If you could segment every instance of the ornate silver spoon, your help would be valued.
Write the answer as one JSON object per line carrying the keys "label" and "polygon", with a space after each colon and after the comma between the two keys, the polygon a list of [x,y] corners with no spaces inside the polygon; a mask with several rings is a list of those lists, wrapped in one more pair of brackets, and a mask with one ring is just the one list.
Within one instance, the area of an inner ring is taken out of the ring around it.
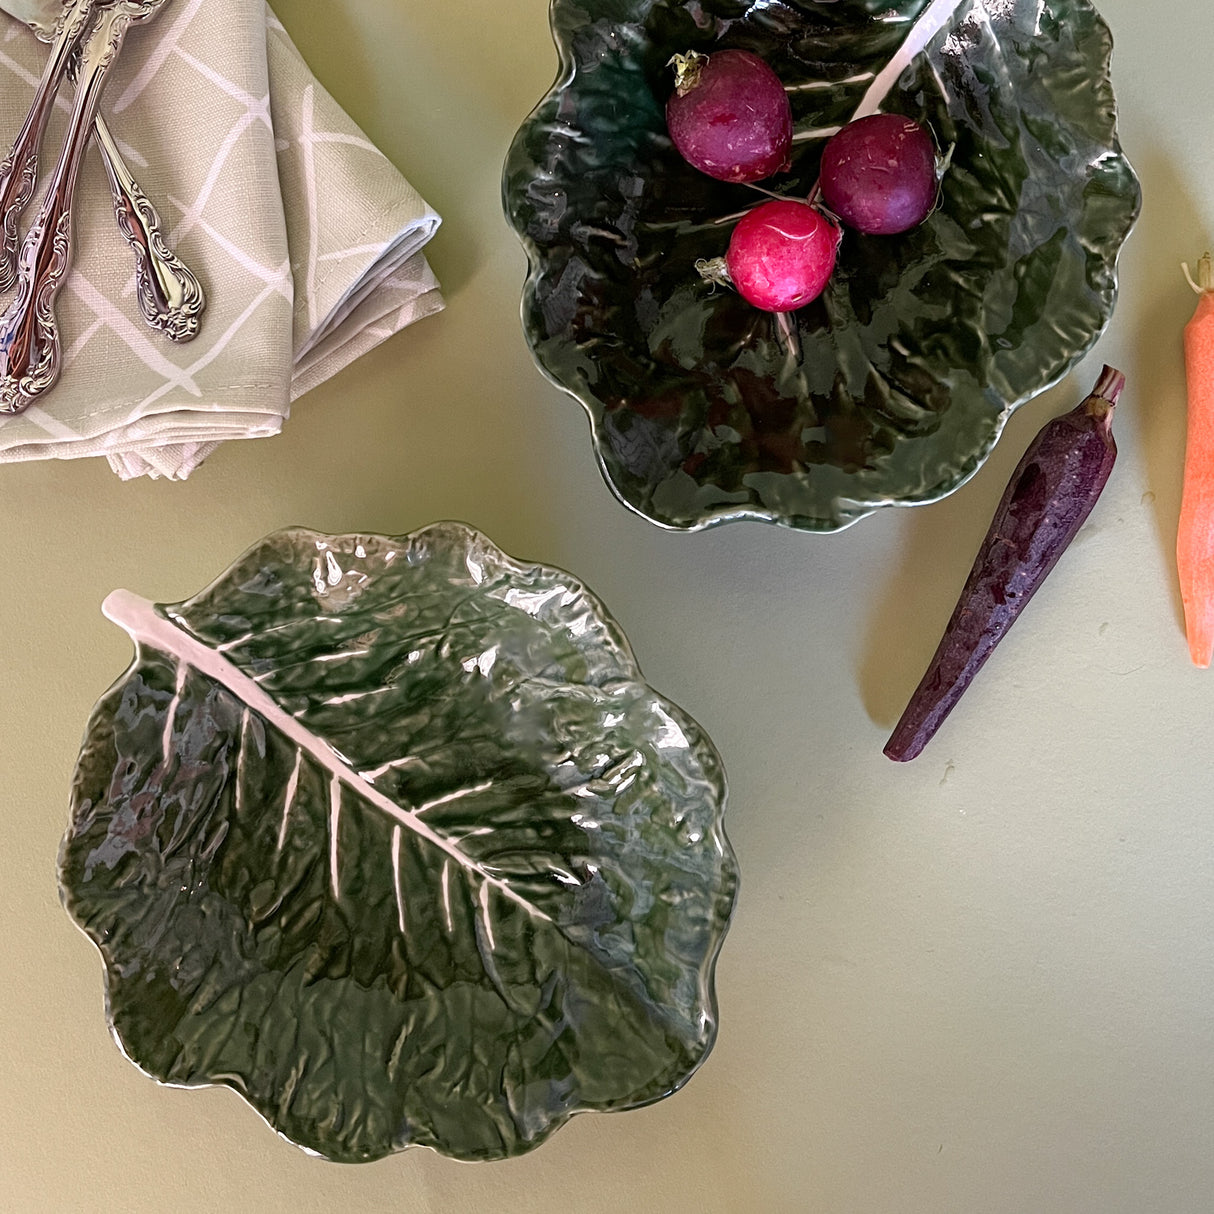
{"label": "ornate silver spoon", "polygon": [[[206,298],[198,278],[166,244],[157,210],[141,189],[124,160],[101,113],[94,119],[94,130],[112,192],[119,228],[135,255],[136,291],[140,309],[147,323],[178,343],[188,341],[197,335]],[[62,0],[0,0],[0,8],[31,28],[44,42],[53,40],[57,21],[63,14]]]}
{"label": "ornate silver spoon", "polygon": [[91,136],[93,122],[108,73],[116,59],[129,26],[153,18],[168,0],[114,0],[100,8],[82,53],[80,75],[64,145],[50,179],[41,207],[20,249],[18,292],[0,321],[0,412],[19,413],[55,385],[61,371],[62,347],[54,307],[57,296],[71,268],[73,247],[73,203],[82,158]]}
{"label": "ornate silver spoon", "polygon": [[54,6],[52,49],[26,119],[0,169],[0,292],[10,289],[17,280],[18,219],[35,192],[40,147],[48,118],[73,53],[91,24],[97,0],[62,0]]}

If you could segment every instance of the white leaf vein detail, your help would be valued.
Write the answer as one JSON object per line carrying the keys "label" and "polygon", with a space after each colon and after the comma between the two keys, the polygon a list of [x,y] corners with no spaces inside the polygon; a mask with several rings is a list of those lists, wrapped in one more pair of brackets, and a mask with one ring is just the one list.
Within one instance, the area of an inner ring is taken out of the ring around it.
{"label": "white leaf vein detail", "polygon": [[[402,827],[398,824],[393,826],[392,843],[392,863],[394,888],[397,906],[399,930],[403,937],[406,933],[405,904],[403,890],[401,869],[402,859]],[[489,886],[485,885],[482,889],[487,890]]]}
{"label": "white leaf vein detail", "polygon": [[236,769],[235,798],[235,811],[238,817],[243,813],[244,806],[243,793],[245,781],[246,756],[249,743],[247,739],[251,717],[250,712],[246,705],[242,712],[239,737],[240,741]]}
{"label": "white leaf vein detail", "polygon": [[173,731],[177,710],[180,704],[188,671],[183,667],[179,667],[176,673],[175,688],[166,712],[165,724],[162,739],[162,750],[164,762],[166,769],[170,766],[174,752],[172,742]]}
{"label": "white leaf vein detail", "polygon": [[330,784],[330,815],[329,830],[330,852],[330,877],[333,896],[335,901],[340,898],[340,869],[339,834],[342,804],[342,787],[339,775],[333,774]]}
{"label": "white leaf vein detail", "polygon": [[[855,120],[878,112],[882,104],[897,82],[908,65],[925,49],[935,36],[951,22],[956,12],[971,0],[932,0],[912,27],[896,53],[873,79],[852,117]],[[977,0],[978,8],[982,7],[981,0]]]}
{"label": "white leaf vein detail", "polygon": [[288,833],[290,814],[298,787],[302,764],[302,751],[297,750],[294,765],[286,787],[283,809],[277,845],[278,852],[282,851],[285,845]]}
{"label": "white leaf vein detail", "polygon": [[201,642],[164,616],[159,615],[151,602],[122,589],[108,596],[101,607],[106,617],[125,630],[138,647],[145,645],[173,657],[221,685],[290,740],[329,773],[336,787],[346,787],[398,824],[441,850],[448,858],[536,918],[551,923],[551,916],[521,895],[505,881],[493,875],[444,836],[432,828],[417,813],[396,804],[345,763],[330,746],[281,708],[262,687],[217,651]]}

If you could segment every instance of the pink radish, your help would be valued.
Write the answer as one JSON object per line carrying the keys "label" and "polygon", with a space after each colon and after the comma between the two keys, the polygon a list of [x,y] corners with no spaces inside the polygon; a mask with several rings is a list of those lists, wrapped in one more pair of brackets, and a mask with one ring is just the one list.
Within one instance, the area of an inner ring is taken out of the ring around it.
{"label": "pink radish", "polygon": [[922,222],[935,206],[938,190],[935,144],[926,130],[913,120],[897,114],[874,114],[847,124],[828,141],[823,150],[820,173],[821,199],[844,223],[863,234],[888,235],[906,231]]}
{"label": "pink radish", "polygon": [[803,307],[817,298],[825,287],[834,268],[841,235],[838,225],[816,208],[804,202],[780,199],[764,203],[747,213],[734,228],[725,257],[696,264],[702,277],[731,285],[752,305],[768,312],[788,312]]}
{"label": "pink radish", "polygon": [[693,51],[670,60],[676,71],[676,90],[666,108],[668,130],[677,150],[693,166],[712,177],[728,182],[745,183],[757,181],[787,168],[792,136],[791,106],[779,78],[761,58],[744,50],[724,49],[707,56]]}

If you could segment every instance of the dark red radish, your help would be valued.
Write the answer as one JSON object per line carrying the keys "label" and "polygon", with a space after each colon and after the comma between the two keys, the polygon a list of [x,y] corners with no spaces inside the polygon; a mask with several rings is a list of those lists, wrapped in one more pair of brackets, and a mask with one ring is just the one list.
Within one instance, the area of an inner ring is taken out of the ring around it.
{"label": "dark red radish", "polygon": [[[749,211],[735,226],[724,261],[728,282],[753,306],[771,312],[786,312],[801,308],[821,294],[834,268],[841,235],[838,225],[816,208],[796,200],[771,200]],[[712,262],[700,271],[711,278]]]}
{"label": "dark red radish", "polygon": [[845,224],[866,235],[888,235],[900,233],[920,224],[935,207],[939,182],[934,141],[925,129],[911,119],[898,114],[875,114],[854,121],[841,128],[824,146],[820,170],[820,188],[823,201]]}
{"label": "dark red radish", "polygon": [[788,167],[792,136],[792,116],[787,94],[773,70],[759,57],[744,50],[724,49],[707,56],[696,52],[675,56],[670,62],[676,70],[676,90],[666,109],[668,129],[677,150],[694,167],[714,178],[733,183],[756,182]]}
{"label": "dark red radish", "polygon": [[1111,430],[1112,413],[1125,383],[1122,373],[1105,366],[1091,395],[1072,411],[1049,422],[1032,441],[1013,474],[932,661],[883,751],[890,758],[900,762],[915,758],[939,728],[994,649],[1024,609],[1088,517],[1109,478],[1117,453]]}

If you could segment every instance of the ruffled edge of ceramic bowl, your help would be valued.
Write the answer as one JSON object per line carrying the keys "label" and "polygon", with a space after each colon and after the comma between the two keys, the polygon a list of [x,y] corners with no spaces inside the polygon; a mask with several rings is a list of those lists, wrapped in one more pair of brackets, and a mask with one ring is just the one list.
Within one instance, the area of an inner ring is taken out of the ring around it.
{"label": "ruffled edge of ceramic bowl", "polygon": [[[275,536],[305,536],[334,541],[364,539],[402,543],[433,533],[464,537],[469,546],[480,545],[512,572],[543,569],[568,580],[604,625],[606,638],[631,681],[649,690],[681,728],[704,763],[705,776],[713,795],[713,833],[727,881],[728,900],[714,920],[714,938],[700,968],[700,1002],[706,1030],[704,1046],[695,1062],[666,1092],[638,1100],[625,1099],[570,1109],[552,1121],[541,1135],[496,1155],[470,1157],[446,1151],[439,1145],[410,1143],[358,1161],[338,1160],[291,1138],[258,1109],[232,1084],[218,1079],[195,1083],[173,1083],[154,1075],[129,1053],[116,1025],[111,1006],[110,973],[104,949],[72,912],[71,893],[63,878],[72,817],[60,843],[56,871],[60,901],[73,926],[90,942],[102,963],[104,1014],[107,1029],[123,1058],[159,1088],[191,1091],[212,1089],[227,1090],[284,1142],[312,1157],[346,1165],[370,1163],[412,1150],[425,1150],[461,1164],[492,1163],[527,1155],[544,1144],[573,1118],[588,1114],[625,1112],[654,1105],[681,1091],[708,1059],[717,1042],[720,1024],[715,972],[737,908],[741,876],[736,853],[728,837],[724,820],[728,806],[728,783],[723,760],[710,736],[689,713],[657,691],[645,678],[625,633],[605,603],[582,579],[551,563],[514,559],[473,525],[444,519],[399,535],[376,532],[327,533],[302,526],[288,526],[269,533],[247,547],[200,590],[178,602],[185,603],[206,595],[229,575],[230,571]],[[130,676],[140,660],[138,646],[126,669],[96,701],[85,724],[85,739],[101,703]]]}
{"label": "ruffled edge of ceramic bowl", "polygon": [[[1141,183],[1120,142],[1117,101],[1112,95],[1113,135],[1107,152],[1124,166],[1134,186],[1134,197],[1126,227],[1116,242],[1109,265],[1111,284],[1102,320],[1090,336],[1067,357],[1055,377],[1004,405],[993,421],[989,442],[979,447],[952,478],[921,493],[881,499],[835,498],[834,520],[828,525],[805,525],[785,515],[753,507],[731,509],[725,505],[686,525],[658,518],[628,498],[611,474],[604,455],[600,405],[563,382],[544,362],[529,335],[528,319],[537,286],[546,273],[546,261],[539,248],[517,222],[509,176],[525,133],[554,98],[571,86],[578,73],[571,45],[559,35],[555,9],[562,0],[549,0],[549,30],[560,61],[554,82],[522,122],[511,141],[504,162],[501,185],[502,204],[506,219],[524,249],[528,262],[519,309],[520,325],[533,361],[546,380],[581,405],[590,425],[592,445],[600,473],[613,496],[629,511],[662,530],[678,533],[693,533],[737,522],[757,522],[812,534],[835,534],[886,508],[930,505],[954,494],[981,470],[1001,437],[1010,417],[1021,407],[1058,386],[1094,348],[1114,318],[1120,290],[1120,258],[1142,211]],[[1114,40],[1110,28],[1091,0],[1080,0],[1089,6],[1104,37],[1104,50],[1099,78],[1111,86]]]}

